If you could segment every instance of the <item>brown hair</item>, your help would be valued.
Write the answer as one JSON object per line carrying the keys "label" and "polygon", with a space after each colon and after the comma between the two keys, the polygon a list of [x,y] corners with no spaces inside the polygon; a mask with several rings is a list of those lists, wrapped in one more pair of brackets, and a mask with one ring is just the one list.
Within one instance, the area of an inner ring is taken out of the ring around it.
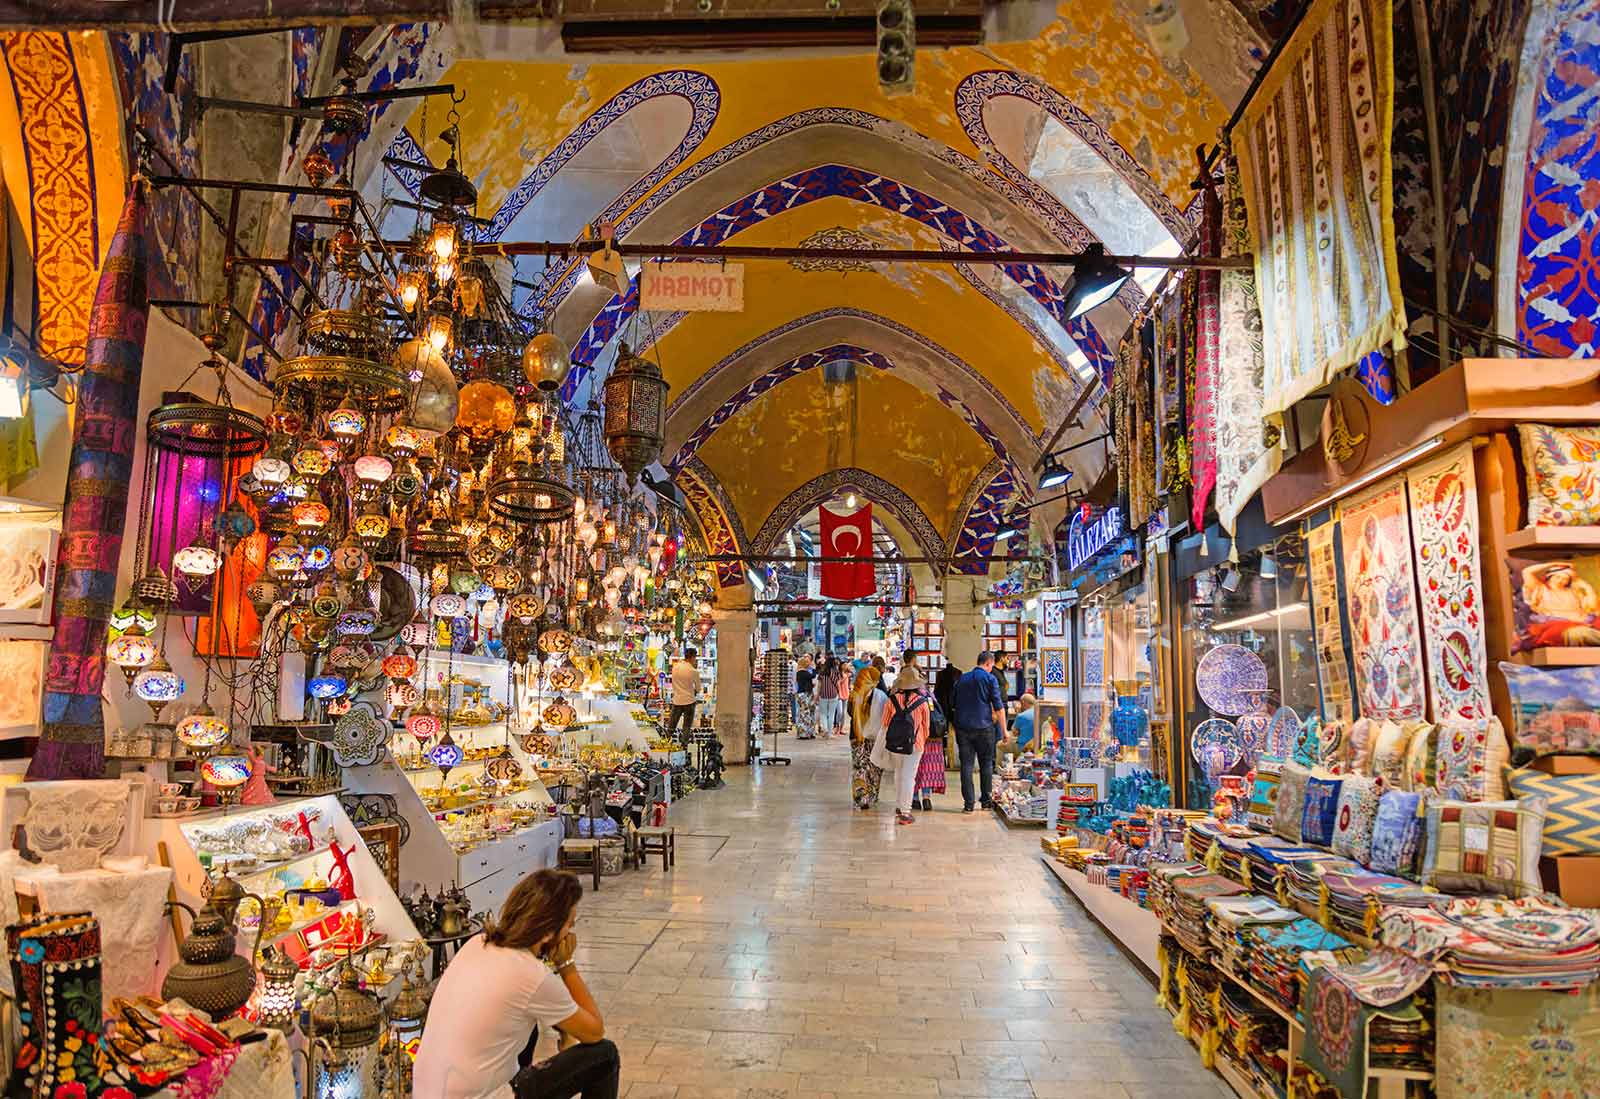
{"label": "brown hair", "polygon": [[541,869],[523,878],[513,889],[501,908],[498,920],[485,920],[484,940],[488,945],[527,950],[534,949],[559,933],[582,896],[582,886],[577,876],[568,871]]}

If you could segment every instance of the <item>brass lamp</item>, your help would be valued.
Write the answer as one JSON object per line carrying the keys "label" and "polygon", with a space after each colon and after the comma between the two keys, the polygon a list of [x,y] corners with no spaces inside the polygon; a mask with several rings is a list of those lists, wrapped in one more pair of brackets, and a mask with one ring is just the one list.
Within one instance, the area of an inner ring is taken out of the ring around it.
{"label": "brass lamp", "polygon": [[604,382],[604,431],[606,448],[632,484],[644,468],[659,459],[664,445],[664,422],[668,385],[658,364],[634,353],[623,343],[613,369]]}
{"label": "brass lamp", "polygon": [[197,914],[187,904],[172,901],[190,912],[193,919],[189,933],[179,944],[180,961],[173,965],[162,982],[161,990],[164,1000],[179,998],[219,1019],[232,1015],[248,1002],[256,984],[256,973],[250,959],[235,954],[236,937],[232,923],[209,901]]}
{"label": "brass lamp", "polygon": [[293,1030],[299,1014],[296,992],[296,982],[300,972],[298,965],[290,958],[286,950],[270,946],[262,954],[259,968],[259,989],[257,997],[257,1019],[260,1024],[287,1034]]}

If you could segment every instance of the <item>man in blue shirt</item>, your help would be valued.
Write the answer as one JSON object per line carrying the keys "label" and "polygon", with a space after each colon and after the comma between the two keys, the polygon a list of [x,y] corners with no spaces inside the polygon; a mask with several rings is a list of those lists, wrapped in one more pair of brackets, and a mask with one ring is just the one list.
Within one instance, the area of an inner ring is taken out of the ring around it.
{"label": "man in blue shirt", "polygon": [[1004,702],[999,684],[992,672],[994,655],[986,651],[979,654],[977,666],[959,678],[955,686],[953,723],[959,752],[964,812],[974,813],[973,764],[977,763],[980,771],[982,808],[991,808],[994,759],[998,732],[1002,722]]}

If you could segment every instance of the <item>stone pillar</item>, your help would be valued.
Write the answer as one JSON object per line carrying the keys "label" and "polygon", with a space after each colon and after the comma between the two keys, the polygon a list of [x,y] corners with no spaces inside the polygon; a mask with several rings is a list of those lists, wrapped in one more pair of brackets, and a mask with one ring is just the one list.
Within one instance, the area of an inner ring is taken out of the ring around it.
{"label": "stone pillar", "polygon": [[987,594],[988,580],[986,575],[952,575],[943,577],[944,613],[944,658],[964,672],[974,667],[983,642],[984,607],[976,602]]}
{"label": "stone pillar", "polygon": [[731,765],[748,763],[749,732],[752,709],[751,675],[752,669],[750,652],[756,621],[748,587],[719,592],[718,606],[713,612],[717,642],[717,676],[714,727],[723,749],[724,763]]}

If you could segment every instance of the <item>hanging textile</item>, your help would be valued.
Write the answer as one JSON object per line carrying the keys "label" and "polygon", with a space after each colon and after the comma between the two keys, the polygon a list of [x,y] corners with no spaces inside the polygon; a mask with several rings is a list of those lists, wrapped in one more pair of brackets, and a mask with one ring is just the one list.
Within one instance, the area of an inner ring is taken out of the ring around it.
{"label": "hanging textile", "polygon": [[1478,513],[1472,444],[1466,441],[1442,456],[1418,464],[1407,472],[1415,562],[1420,591],[1432,720],[1437,723],[1456,718],[1475,719],[1491,715],[1487,684],[1487,663],[1482,606],[1482,567],[1480,558]]}
{"label": "hanging textile", "polygon": [[1336,524],[1329,522],[1309,531],[1307,538],[1309,580],[1313,603],[1314,629],[1323,717],[1326,722],[1347,725],[1355,719],[1346,658],[1334,540]]}
{"label": "hanging textile", "polygon": [[1148,322],[1141,326],[1135,346],[1136,356],[1129,381],[1133,420],[1134,461],[1132,495],[1130,502],[1130,521],[1134,527],[1142,526],[1154,512],[1156,504],[1157,458],[1156,454],[1152,380],[1154,325]]}
{"label": "hanging textile", "polygon": [[1136,328],[1129,328],[1118,347],[1113,372],[1111,392],[1111,424],[1117,476],[1117,495],[1131,506],[1133,490],[1133,472],[1135,461],[1132,397],[1132,378],[1136,360],[1139,335]]}
{"label": "hanging textile", "polygon": [[1184,419],[1184,368],[1180,330],[1181,290],[1175,286],[1166,293],[1155,311],[1156,339],[1156,366],[1168,403],[1164,420],[1163,476],[1160,491],[1163,496],[1172,496],[1191,486],[1191,459]]}
{"label": "hanging textile", "polygon": [[869,597],[876,591],[871,503],[864,503],[860,509],[848,515],[838,515],[825,507],[819,508],[822,546],[822,556],[826,558],[851,558],[847,561],[826,561],[819,566],[821,596],[828,599],[853,600]]}
{"label": "hanging textile", "polygon": [[[1216,384],[1219,366],[1220,304],[1220,271],[1212,269],[1191,271],[1186,279],[1186,303],[1192,303],[1192,318],[1185,327],[1192,335],[1194,350],[1194,387],[1190,395],[1191,402],[1189,431],[1193,487],[1191,518],[1195,530],[1203,529],[1207,505],[1216,482],[1218,469]],[[1220,255],[1222,228],[1221,199],[1209,180],[1202,193],[1202,212],[1199,233],[1199,250],[1202,255]]]}
{"label": "hanging textile", "polygon": [[[1242,270],[1219,271],[1217,369],[1213,399],[1216,421],[1216,509],[1221,527],[1231,535],[1235,533],[1240,512],[1282,463],[1278,426],[1264,421],[1262,324],[1254,273]],[[1227,256],[1247,255],[1252,248],[1245,202],[1234,158],[1225,155],[1220,254]]]}
{"label": "hanging textile", "polygon": [[132,469],[148,307],[148,256],[145,182],[136,176],[103,265],[89,321],[87,351],[76,408],[55,587],[56,626],[46,669],[42,735],[26,776],[30,780],[102,777],[104,770],[104,726],[100,695],[104,677],[108,618],[114,599]]}
{"label": "hanging textile", "polygon": [[1398,474],[1342,507],[1339,521],[1344,553],[1345,578],[1357,691],[1363,716],[1377,720],[1411,720],[1423,717],[1423,667],[1404,479]]}
{"label": "hanging textile", "polygon": [[1249,104],[1235,133],[1235,147],[1249,211],[1263,324],[1265,414],[1280,414],[1342,369],[1388,343],[1403,348],[1405,323],[1396,256],[1390,152],[1393,106],[1392,0],[1313,0],[1307,14]]}

